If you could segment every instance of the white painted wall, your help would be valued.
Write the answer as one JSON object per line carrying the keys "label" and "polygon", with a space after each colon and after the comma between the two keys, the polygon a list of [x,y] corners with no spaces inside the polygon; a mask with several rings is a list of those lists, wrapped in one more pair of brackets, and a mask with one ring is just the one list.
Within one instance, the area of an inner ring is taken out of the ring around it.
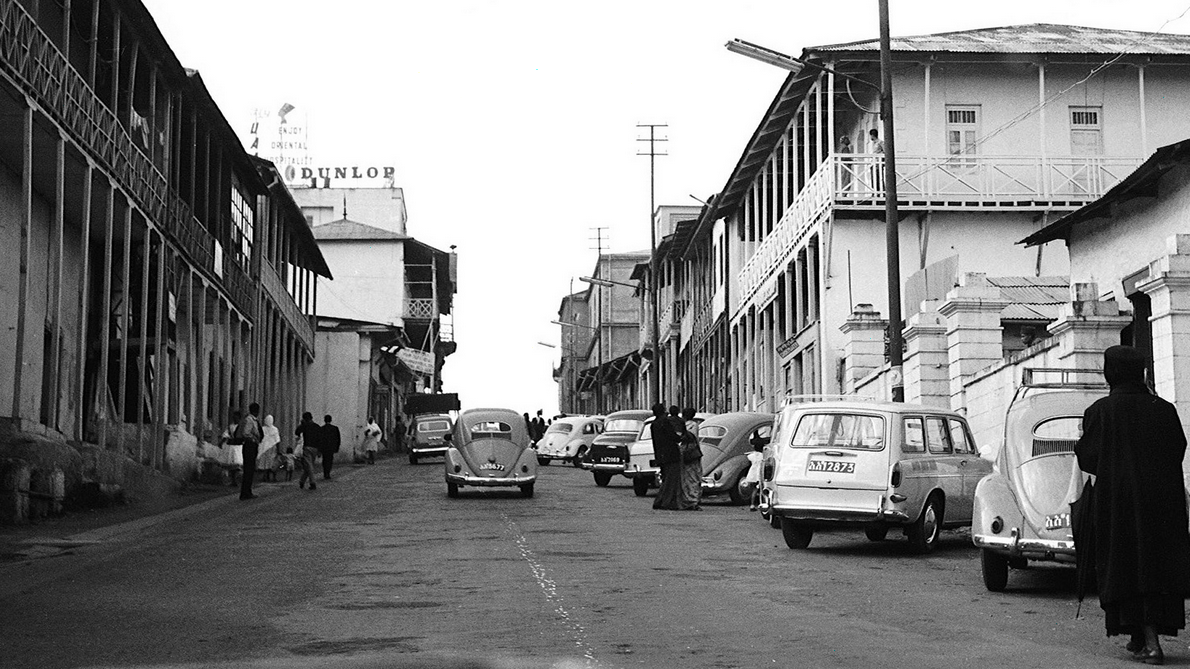
{"label": "white painted wall", "polygon": [[404,272],[404,244],[398,240],[363,240],[357,241],[319,240],[319,247],[334,277],[333,282],[319,276],[318,295],[318,315],[350,319],[401,326],[405,293]]}
{"label": "white painted wall", "polygon": [[333,423],[339,426],[342,442],[340,453],[335,457],[338,462],[352,462],[360,448],[368,409],[370,335],[353,332],[338,332],[320,331],[315,334],[315,357],[307,376],[306,410],[312,413],[316,422],[321,425],[325,414],[331,414]]}
{"label": "white painted wall", "polygon": [[344,197],[347,204],[346,218],[400,234],[406,234],[407,214],[402,188],[291,188],[294,199],[307,215],[312,217],[312,224],[315,226],[344,218]]}

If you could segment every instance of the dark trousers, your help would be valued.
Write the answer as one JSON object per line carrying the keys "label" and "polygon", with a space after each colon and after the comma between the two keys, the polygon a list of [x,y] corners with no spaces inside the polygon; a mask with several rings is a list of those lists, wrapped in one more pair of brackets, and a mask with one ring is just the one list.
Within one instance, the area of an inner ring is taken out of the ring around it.
{"label": "dark trousers", "polygon": [[334,451],[322,451],[322,460],[323,478],[330,480],[334,457]]}
{"label": "dark trousers", "polygon": [[242,447],[243,457],[243,471],[242,473],[240,499],[252,497],[252,487],[256,471],[256,463],[259,452],[259,444],[252,442],[245,442]]}
{"label": "dark trousers", "polygon": [[302,457],[298,460],[302,471],[299,481],[299,487],[303,487],[308,479],[311,489],[316,489],[314,478],[315,467],[314,463],[317,452],[314,448],[303,448]]}

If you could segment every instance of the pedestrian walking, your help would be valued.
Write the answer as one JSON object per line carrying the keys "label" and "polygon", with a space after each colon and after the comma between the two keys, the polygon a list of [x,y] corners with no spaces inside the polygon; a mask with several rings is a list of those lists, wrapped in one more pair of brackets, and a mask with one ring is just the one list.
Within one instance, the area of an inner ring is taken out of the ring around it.
{"label": "pedestrian walking", "polygon": [[369,464],[375,464],[375,455],[379,448],[382,431],[372,416],[369,416],[367,425],[365,426],[363,448]]}
{"label": "pedestrian walking", "polygon": [[220,437],[220,448],[223,449],[222,464],[227,470],[231,480],[229,484],[233,487],[239,487],[243,465],[242,440],[234,436],[243,416],[242,412],[238,410],[232,410],[230,417],[230,422]]}
{"label": "pedestrian walking", "polygon": [[404,437],[406,428],[400,413],[397,413],[392,431],[390,439],[393,443],[391,445],[398,454],[404,451]]}
{"label": "pedestrian walking", "polygon": [[654,459],[660,469],[661,482],[653,505],[654,509],[678,510],[680,501],[681,477],[681,457],[679,445],[679,432],[669,419],[663,404],[657,403],[652,406],[654,417],[650,430],[654,451]]}
{"label": "pedestrian walking", "polygon": [[341,435],[338,427],[332,424],[332,415],[324,415],[324,423],[319,430],[319,451],[322,457],[323,480],[330,480],[335,453],[339,452],[341,441]]}
{"label": "pedestrian walking", "polygon": [[694,420],[696,413],[695,409],[688,407],[682,410],[683,430],[681,441],[682,464],[681,469],[681,499],[679,507],[683,510],[701,510],[702,455],[697,436],[699,427],[698,422]]}
{"label": "pedestrian walking", "polygon": [[273,415],[265,415],[262,427],[263,436],[260,445],[260,450],[257,460],[257,469],[262,470],[262,481],[275,481],[278,468],[278,461],[280,454],[280,439],[279,430],[275,427]]}
{"label": "pedestrian walking", "polygon": [[304,488],[308,479],[311,492],[316,489],[314,473],[315,469],[315,459],[320,451],[320,444],[321,428],[314,422],[311,412],[304,412],[299,425],[295,431],[295,435],[298,439],[302,452],[299,462],[302,472],[299,478],[299,488]]}
{"label": "pedestrian walking", "polygon": [[285,479],[287,482],[292,480],[296,459],[293,447],[287,447],[284,454],[279,455],[278,462],[278,469],[285,472]]}
{"label": "pedestrian walking", "polygon": [[253,499],[257,497],[252,490],[260,444],[263,438],[263,433],[259,419],[260,408],[258,403],[252,402],[249,407],[248,415],[244,416],[236,428],[235,437],[242,441],[243,457],[243,473],[241,478],[240,499],[245,500]]}
{"label": "pedestrian walking", "polygon": [[543,411],[540,408],[536,413],[532,420],[532,429],[530,432],[530,437],[533,444],[536,445],[544,436],[546,429],[546,424],[542,416]]}
{"label": "pedestrian walking", "polygon": [[1130,635],[1126,648],[1135,660],[1149,664],[1163,664],[1164,658],[1158,635],[1172,636],[1185,627],[1185,598],[1190,596],[1190,541],[1182,465],[1187,443],[1175,406],[1153,394],[1145,383],[1146,360],[1139,350],[1126,346],[1112,346],[1104,353],[1104,375],[1111,389],[1109,395],[1096,401],[1083,414],[1083,433],[1075,448],[1080,470],[1094,476],[1093,497],[1094,565],[1107,636]]}

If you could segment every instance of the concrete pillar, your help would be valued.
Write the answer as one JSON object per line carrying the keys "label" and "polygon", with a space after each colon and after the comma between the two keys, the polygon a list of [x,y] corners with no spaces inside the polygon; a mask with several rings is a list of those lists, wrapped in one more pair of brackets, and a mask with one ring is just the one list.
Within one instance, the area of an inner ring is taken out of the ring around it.
{"label": "concrete pillar", "polygon": [[[845,337],[843,347],[845,365],[842,391],[847,395],[855,392],[856,382],[883,365],[885,358],[885,331],[889,321],[880,318],[880,313],[870,304],[862,303],[856,305],[852,313],[840,328]],[[812,360],[803,364],[814,364]]]}
{"label": "concrete pillar", "polygon": [[968,273],[960,277],[960,285],[951,290],[938,310],[947,322],[946,336],[947,340],[950,405],[954,407],[964,406],[962,395],[966,379],[975,373],[1002,360],[1003,352],[1000,313],[1008,303],[1001,298],[999,288],[989,284],[984,273]]}
{"label": "concrete pillar", "polygon": [[1158,395],[1176,405],[1183,420],[1190,420],[1190,351],[1175,346],[1177,341],[1185,342],[1190,335],[1190,235],[1174,235],[1169,238],[1165,254],[1150,264],[1149,271],[1150,279],[1139,288],[1151,298],[1151,325],[1154,365],[1154,386]]}
{"label": "concrete pillar", "polygon": [[1049,332],[1057,339],[1061,366],[1070,369],[1102,370],[1103,350],[1120,342],[1120,331],[1131,322],[1131,315],[1121,314],[1115,300],[1100,301],[1096,283],[1076,283],[1071,285],[1072,299],[1070,303],[1061,305],[1057,320],[1048,327]]}
{"label": "concrete pillar", "polygon": [[939,301],[929,300],[922,303],[920,312],[909,317],[903,334],[907,349],[904,358],[904,385],[906,402],[950,408],[949,371],[947,344],[947,327],[945,318],[938,312]]}

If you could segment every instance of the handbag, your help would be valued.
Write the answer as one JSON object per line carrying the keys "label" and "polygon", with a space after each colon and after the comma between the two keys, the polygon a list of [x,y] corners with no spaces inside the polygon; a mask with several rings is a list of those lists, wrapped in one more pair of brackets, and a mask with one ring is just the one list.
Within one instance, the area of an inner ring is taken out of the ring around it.
{"label": "handbag", "polygon": [[690,464],[698,462],[702,459],[702,453],[699,445],[697,441],[693,439],[683,439],[680,445],[682,462],[685,464]]}

